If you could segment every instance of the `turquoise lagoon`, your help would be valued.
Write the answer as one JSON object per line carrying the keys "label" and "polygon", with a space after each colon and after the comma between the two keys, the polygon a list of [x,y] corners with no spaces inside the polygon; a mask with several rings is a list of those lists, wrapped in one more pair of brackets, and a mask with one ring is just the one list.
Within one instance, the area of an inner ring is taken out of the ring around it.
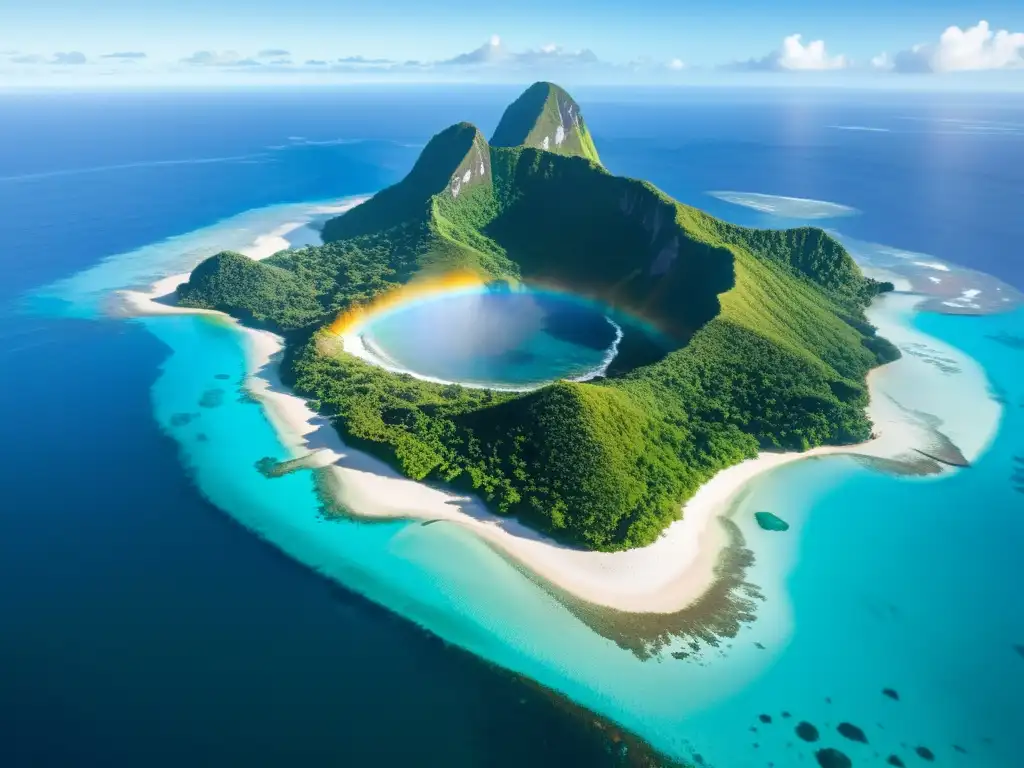
{"label": "turquoise lagoon", "polygon": [[[895,477],[843,456],[797,462],[760,477],[747,488],[733,516],[756,560],[746,576],[762,593],[754,621],[743,625],[736,636],[677,660],[670,653],[687,647],[688,637],[647,658],[604,637],[475,538],[453,525],[410,522],[369,523],[324,517],[311,473],[301,471],[270,480],[255,468],[261,458],[288,456],[260,406],[245,394],[246,336],[229,322],[190,315],[137,319],[169,349],[152,393],[155,418],[180,446],[181,459],[206,497],[232,517],[297,560],[482,657],[532,678],[631,729],[668,753],[722,767],[813,764],[817,748],[840,748],[859,765],[882,765],[890,753],[913,765],[915,746],[929,747],[939,765],[1010,766],[1022,762],[1024,660],[1013,647],[1024,642],[1024,614],[1017,561],[1024,539],[1024,501],[1020,477],[1024,451],[1024,312],[983,317],[912,315],[914,328],[969,354],[982,365],[1004,412],[996,436],[972,468],[930,479]],[[117,257],[43,292],[48,301],[36,308],[85,315],[97,312],[110,291],[191,267],[204,249],[245,246],[253,232],[268,232],[302,212],[291,206],[256,210],[201,231]],[[769,509],[791,523],[786,534],[761,531],[752,514]],[[803,719],[818,726],[822,740],[810,745],[796,737],[792,726]],[[868,745],[847,741],[834,730],[844,720],[864,729]],[[944,399],[948,413],[968,408],[953,391]],[[942,399],[943,377],[935,377],[936,397]],[[898,692],[898,702],[881,692],[888,687]]]}
{"label": "turquoise lagoon", "polygon": [[455,382],[470,386],[494,386],[517,389],[533,387],[560,378],[587,378],[602,374],[616,355],[622,332],[621,327],[590,304],[571,295],[536,289],[507,290],[484,287],[446,292],[408,303],[370,319],[359,335],[368,351],[387,367],[434,381]]}

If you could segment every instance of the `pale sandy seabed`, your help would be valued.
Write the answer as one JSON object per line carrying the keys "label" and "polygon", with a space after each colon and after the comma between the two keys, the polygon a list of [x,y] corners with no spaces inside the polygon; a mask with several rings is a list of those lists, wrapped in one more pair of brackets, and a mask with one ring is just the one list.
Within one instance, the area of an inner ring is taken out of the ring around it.
{"label": "pale sandy seabed", "polygon": [[[682,519],[671,524],[655,544],[618,553],[589,552],[562,545],[511,519],[495,516],[477,498],[406,479],[379,459],[348,447],[326,419],[281,384],[278,368],[284,340],[270,332],[239,327],[247,339],[248,388],[264,405],[267,414],[293,458],[304,458],[303,465],[326,468],[337,504],[356,516],[450,521],[466,528],[542,580],[584,602],[629,613],[671,614],[690,606],[715,584],[717,566],[730,542],[726,527],[717,519],[728,514],[736,497],[751,479],[778,466],[809,457],[842,454],[861,456],[884,468],[921,474],[951,471],[947,465],[974,460],[995,434],[1001,409],[988,395],[988,381],[979,366],[964,354],[915,330],[908,321],[925,296],[896,293],[879,298],[867,313],[881,334],[905,351],[902,359],[872,371],[868,380],[871,396],[869,412],[876,429],[872,441],[854,446],[817,448],[806,452],[766,453],[717,473],[682,509]],[[174,290],[190,276],[184,273],[160,279],[146,291],[121,291],[117,308],[125,315],[223,314],[174,306]],[[260,260],[289,246],[285,236],[305,224],[291,222],[257,239],[244,253]]]}

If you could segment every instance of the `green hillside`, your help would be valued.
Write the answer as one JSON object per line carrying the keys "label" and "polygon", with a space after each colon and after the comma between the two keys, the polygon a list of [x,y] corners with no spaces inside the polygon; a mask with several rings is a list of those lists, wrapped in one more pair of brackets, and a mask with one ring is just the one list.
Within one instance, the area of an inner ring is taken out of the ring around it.
{"label": "green hillside", "polygon": [[[736,227],[675,201],[646,182],[613,176],[585,152],[489,145],[472,125],[460,123],[433,137],[408,177],[326,225],[324,246],[283,253],[259,263],[225,253],[204,262],[178,292],[182,304],[216,308],[289,334],[285,376],[296,389],[311,398],[351,443],[383,456],[411,478],[439,480],[477,493],[501,514],[515,514],[545,532],[595,549],[614,550],[650,543],[679,513],[681,506],[713,473],[769,447],[801,448],[868,438],[866,373],[899,354],[864,319],[864,309],[874,295],[890,286],[865,279],[843,246],[818,228],[764,231]],[[322,329],[337,313],[417,276],[459,268],[473,270],[488,279],[544,280],[581,290],[653,321],[675,341],[672,350],[655,358],[635,354],[625,345],[609,378],[589,383],[562,382],[522,395],[431,384],[369,365],[341,351],[339,340]],[[535,140],[531,105],[569,96],[552,85],[538,83],[508,108],[494,141]],[[590,142],[580,117],[580,141]]]}
{"label": "green hillside", "polygon": [[579,106],[567,92],[558,86],[547,82],[537,82],[531,86],[514,102],[506,110],[491,140],[491,145],[497,147],[511,147],[522,146],[550,151],[558,154],[579,156],[599,164],[598,153],[581,114]]}

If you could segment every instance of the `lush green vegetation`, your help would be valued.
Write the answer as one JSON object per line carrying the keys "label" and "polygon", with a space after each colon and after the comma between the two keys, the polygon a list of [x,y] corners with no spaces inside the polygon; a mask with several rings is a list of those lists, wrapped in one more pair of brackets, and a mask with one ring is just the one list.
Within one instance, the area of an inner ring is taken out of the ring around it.
{"label": "lush green vegetation", "polygon": [[566,91],[558,86],[547,82],[539,82],[534,84],[507,108],[492,137],[490,144],[497,147],[512,147],[523,146],[547,150],[559,154],[580,156],[596,163],[600,162],[596,147],[583,119],[578,105]]}
{"label": "lush green vegetation", "polygon": [[[649,543],[677,516],[682,503],[715,472],[767,448],[803,449],[826,443],[848,443],[868,438],[866,372],[899,355],[866,321],[863,310],[874,295],[892,287],[866,279],[840,244],[820,230],[755,231],[727,224],[674,201],[646,182],[614,177],[584,152],[561,154],[520,146],[492,146],[469,124],[458,124],[434,137],[407,178],[326,226],[326,245],[276,255],[259,264],[227,252],[204,262],[178,294],[185,304],[216,308],[290,334],[285,376],[329,415],[348,441],[384,456],[409,477],[444,481],[479,493],[500,514],[516,514],[547,533],[596,549],[614,550]],[[468,268],[490,278],[554,281],[655,321],[675,339],[675,348],[652,363],[621,367],[609,378],[593,383],[557,383],[527,394],[499,393],[432,384],[375,368],[342,352],[339,340],[321,329],[337,313],[423,273]],[[494,138],[523,136],[524,116],[565,93],[542,83],[511,106]]]}

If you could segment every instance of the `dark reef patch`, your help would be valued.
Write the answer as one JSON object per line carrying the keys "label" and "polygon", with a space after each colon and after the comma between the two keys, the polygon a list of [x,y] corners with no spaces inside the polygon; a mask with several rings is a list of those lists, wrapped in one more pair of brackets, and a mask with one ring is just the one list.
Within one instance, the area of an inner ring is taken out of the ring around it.
{"label": "dark reef patch", "polygon": [[868,740],[863,730],[859,727],[853,724],[846,722],[842,722],[837,727],[838,733],[849,740],[866,744]]}
{"label": "dark reef patch", "polygon": [[1020,336],[1004,332],[987,335],[986,338],[1001,344],[1017,351],[1024,351],[1024,336]]}
{"label": "dark reef patch", "polygon": [[209,437],[204,433],[198,433],[196,436],[196,442],[209,442]]}
{"label": "dark reef patch", "polygon": [[759,714],[759,720],[763,723],[768,724],[772,723],[772,717],[767,714]]}
{"label": "dark reef patch", "polygon": [[1011,483],[1017,492],[1024,493],[1024,456],[1013,456],[1014,465],[1011,477]]}
{"label": "dark reef patch", "polygon": [[222,405],[225,397],[225,390],[218,388],[214,388],[205,391],[202,395],[199,401],[199,406],[206,408],[214,408]]}
{"label": "dark reef patch", "polygon": [[269,456],[261,458],[255,462],[256,468],[267,478],[274,478],[283,476],[299,470],[313,468],[316,452],[312,452],[293,459],[279,460]]}
{"label": "dark reef patch", "polygon": [[789,530],[790,525],[775,514],[765,511],[757,511],[754,516],[759,526],[764,530],[781,532]]}
{"label": "dark reef patch", "polygon": [[198,413],[176,413],[171,416],[170,421],[170,426],[177,428],[185,426],[201,415]]}
{"label": "dark reef patch", "polygon": [[895,767],[896,768],[905,768],[905,763],[899,756],[895,755],[891,755],[886,759],[887,764]]}
{"label": "dark reef patch", "polygon": [[1024,659],[1024,644],[1019,644],[1014,646],[1014,650]]}
{"label": "dark reef patch", "polygon": [[941,373],[949,375],[954,374],[959,374],[961,370],[956,360],[951,358],[946,357],[928,345],[923,343],[909,343],[900,347],[901,351],[922,361],[937,368]]}
{"label": "dark reef patch", "polygon": [[882,690],[882,694],[898,702],[900,699],[898,692],[892,688],[885,688]]}
{"label": "dark reef patch", "polygon": [[231,378],[230,374],[223,373],[219,373],[214,376],[215,379],[222,380],[228,380]]}
{"label": "dark reef patch", "polygon": [[832,748],[825,748],[816,752],[815,756],[818,763],[822,768],[851,768],[853,764],[851,759],[839,750]]}
{"label": "dark reef patch", "polygon": [[914,750],[918,756],[927,761],[932,762],[935,760],[935,756],[933,752],[928,748],[923,746],[917,746]]}
{"label": "dark reef patch", "polygon": [[794,729],[798,737],[804,741],[813,743],[819,740],[820,736],[818,728],[812,724],[806,721],[801,721]]}
{"label": "dark reef patch", "polygon": [[967,750],[961,746],[955,744],[951,746],[955,751],[961,754],[966,754]]}

